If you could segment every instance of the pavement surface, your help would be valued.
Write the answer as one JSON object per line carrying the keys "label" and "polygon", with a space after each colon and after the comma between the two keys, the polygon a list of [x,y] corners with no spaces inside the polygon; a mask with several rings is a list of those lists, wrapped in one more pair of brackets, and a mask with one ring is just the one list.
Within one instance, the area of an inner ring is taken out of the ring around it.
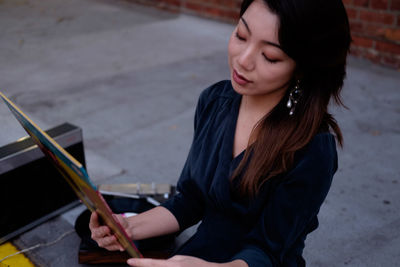
{"label": "pavement surface", "polygon": [[[189,148],[192,136],[194,108],[201,91],[212,83],[229,78],[226,47],[233,25],[212,21],[190,16],[165,12],[118,0],[0,0],[0,90],[8,96],[42,128],[47,129],[67,121],[83,129],[86,158],[89,174],[96,183],[176,183]],[[339,167],[330,192],[320,211],[320,227],[308,237],[304,254],[309,266],[399,266],[400,252],[400,72],[374,65],[368,62],[350,57],[348,67],[348,73],[343,92],[344,102],[349,109],[331,107],[345,136],[345,147],[339,150]],[[85,266],[77,263],[79,237],[72,231],[75,218],[84,209],[80,206],[15,238],[12,242],[22,249],[41,243],[51,242],[63,234],[68,234],[54,245],[35,249],[26,253],[37,266]],[[0,104],[0,147],[26,135],[6,106]]]}

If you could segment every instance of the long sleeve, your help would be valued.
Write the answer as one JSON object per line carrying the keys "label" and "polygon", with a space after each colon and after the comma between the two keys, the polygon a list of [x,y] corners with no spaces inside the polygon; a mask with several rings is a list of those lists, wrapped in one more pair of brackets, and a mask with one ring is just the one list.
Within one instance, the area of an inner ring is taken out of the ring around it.
{"label": "long sleeve", "polygon": [[[176,218],[179,224],[181,231],[199,222],[204,214],[204,191],[203,193],[196,180],[192,178],[191,169],[204,165],[208,158],[195,157],[198,153],[196,144],[192,144],[183,169],[178,182],[177,187],[178,194],[168,201],[163,204],[162,205],[170,211]],[[203,113],[206,112],[207,107],[214,98],[212,94],[212,90],[215,85],[203,91],[200,96],[197,104],[194,119],[194,141],[201,130],[201,124],[207,123],[202,120],[207,120],[208,116],[203,116]]]}
{"label": "long sleeve", "polygon": [[200,221],[204,213],[204,204],[201,192],[198,189],[191,179],[187,179],[186,177],[190,177],[190,168],[189,166],[190,160],[189,158],[183,169],[180,180],[177,187],[178,194],[166,202],[161,205],[166,208],[174,215],[178,222],[180,227],[180,230],[184,230]]}
{"label": "long sleeve", "polygon": [[294,258],[289,256],[297,255],[299,251],[293,251],[294,247],[302,250],[304,247],[294,246],[295,243],[303,243],[307,234],[316,228],[318,224],[317,215],[330,187],[333,175],[337,168],[337,158],[334,137],[328,133],[324,133],[316,136],[307,147],[305,152],[296,165],[283,179],[270,196],[260,218],[249,233],[244,237],[244,244],[240,252],[238,252],[232,259],[241,259],[247,262],[250,267],[267,266],[303,266],[305,262],[300,258],[295,260],[298,262],[286,262],[286,258]]}

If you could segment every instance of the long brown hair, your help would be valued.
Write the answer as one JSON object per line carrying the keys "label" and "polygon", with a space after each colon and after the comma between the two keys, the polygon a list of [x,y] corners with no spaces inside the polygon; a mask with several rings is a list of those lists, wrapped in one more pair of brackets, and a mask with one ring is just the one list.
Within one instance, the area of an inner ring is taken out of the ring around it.
{"label": "long brown hair", "polygon": [[[273,13],[277,14],[280,20],[279,31],[279,41],[286,54],[296,61],[296,76],[300,78],[300,87],[303,92],[295,110],[294,115],[290,116],[286,105],[289,95],[289,91],[280,101],[254,128],[250,137],[248,146],[242,160],[232,176],[232,180],[240,178],[238,192],[241,196],[254,197],[259,191],[262,185],[269,179],[286,172],[293,166],[296,152],[305,147],[319,131],[332,131],[341,146],[343,139],[341,131],[336,121],[328,111],[328,105],[332,97],[338,105],[342,104],[340,93],[345,75],[346,58],[351,40],[347,16],[341,0],[264,0],[264,2]],[[244,13],[253,0],[246,0],[242,2],[241,15]],[[294,86],[294,80],[288,91]]]}

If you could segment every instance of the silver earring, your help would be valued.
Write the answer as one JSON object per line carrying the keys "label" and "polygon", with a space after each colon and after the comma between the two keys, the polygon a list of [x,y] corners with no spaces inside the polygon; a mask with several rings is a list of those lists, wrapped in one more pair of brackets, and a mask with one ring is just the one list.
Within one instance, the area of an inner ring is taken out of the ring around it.
{"label": "silver earring", "polygon": [[291,116],[293,115],[297,104],[302,94],[302,91],[299,86],[300,81],[298,79],[296,83],[296,84],[292,90],[290,92],[288,101],[286,106],[287,106],[288,109],[290,109],[289,114]]}

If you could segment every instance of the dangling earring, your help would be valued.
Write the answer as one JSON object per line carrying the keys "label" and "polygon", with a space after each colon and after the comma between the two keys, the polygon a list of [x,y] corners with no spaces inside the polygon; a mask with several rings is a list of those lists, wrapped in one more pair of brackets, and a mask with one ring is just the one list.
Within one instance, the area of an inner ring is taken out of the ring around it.
{"label": "dangling earring", "polygon": [[300,81],[298,80],[297,79],[296,84],[292,90],[290,91],[289,98],[287,104],[287,108],[289,108],[290,109],[289,114],[291,116],[293,115],[297,104],[302,94],[302,91],[299,86]]}

